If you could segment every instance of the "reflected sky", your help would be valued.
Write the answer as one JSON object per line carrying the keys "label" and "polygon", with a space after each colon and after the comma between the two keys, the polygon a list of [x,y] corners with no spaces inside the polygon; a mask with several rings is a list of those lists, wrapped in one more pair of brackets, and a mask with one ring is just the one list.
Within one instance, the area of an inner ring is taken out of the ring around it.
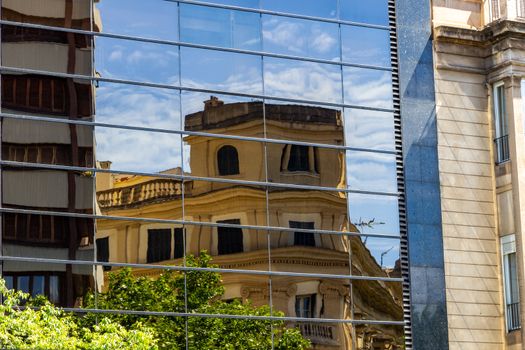
{"label": "reflected sky", "polygon": [[343,61],[358,64],[380,66],[390,66],[390,35],[389,31],[378,29],[355,26],[341,25],[341,36]]}
{"label": "reflected sky", "polygon": [[181,143],[179,135],[140,131],[111,128],[95,127],[96,151],[96,157],[98,161],[112,161],[111,168],[117,170],[148,172],[154,173],[173,168],[181,167]]}
{"label": "reflected sky", "polygon": [[179,85],[179,65],[178,63],[179,55],[177,47],[137,41],[108,38],[106,37],[97,37],[95,40],[95,62],[96,72],[105,78],[112,78],[161,84]]}
{"label": "reflected sky", "polygon": [[[141,37],[154,39],[173,40],[177,40],[177,22],[178,18],[177,11],[177,4],[173,2],[156,0],[152,1],[134,0],[102,0],[94,5],[99,10],[101,17],[103,32]],[[153,1],[156,6],[151,6]]]}
{"label": "reflected sky", "polygon": [[316,63],[274,58],[269,57],[264,60],[265,66],[264,76],[265,84],[265,91],[267,95],[274,96],[326,102],[341,103],[341,79],[340,68],[334,65]]}
{"label": "reflected sky", "polygon": [[339,60],[340,55],[339,38],[339,32],[337,24],[321,22],[278,16],[263,15],[262,30],[264,45],[264,51],[268,52],[291,55],[310,57],[331,60]]}
{"label": "reflected sky", "polygon": [[234,48],[252,50],[261,50],[260,24],[260,15],[252,12],[235,11],[202,6],[198,6],[186,4],[181,4],[180,10],[181,22],[180,28],[181,32],[181,41],[191,43]]}
{"label": "reflected sky", "polygon": [[257,94],[262,94],[262,77],[261,58],[257,56],[226,52],[182,47],[181,52],[182,57],[181,64],[181,76],[183,85],[197,88],[222,90],[230,92]]}
{"label": "reflected sky", "polygon": [[162,89],[126,84],[100,82],[97,89],[96,100],[96,114],[97,122],[104,123],[165,129],[176,130],[181,128],[179,96],[179,90]]}

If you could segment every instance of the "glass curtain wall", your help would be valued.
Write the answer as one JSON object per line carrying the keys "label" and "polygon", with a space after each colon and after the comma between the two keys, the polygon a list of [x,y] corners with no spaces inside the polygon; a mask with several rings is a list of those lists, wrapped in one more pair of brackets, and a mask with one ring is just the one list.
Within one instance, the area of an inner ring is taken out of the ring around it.
{"label": "glass curtain wall", "polygon": [[[81,312],[127,312],[169,319],[179,337],[173,348],[202,348],[202,341],[214,344],[206,330],[214,320],[236,320],[245,327],[266,326],[270,349],[279,343],[278,322],[295,329],[317,349],[404,349],[400,211],[396,141],[395,70],[389,4],[383,0],[364,3],[356,0],[298,1],[256,0],[176,1],[148,0],[3,0],[1,11],[1,272],[9,287],[47,296],[55,304]],[[123,305],[108,300],[116,275],[127,270],[132,279],[158,280],[169,275],[178,281],[169,291],[180,302],[164,305],[154,294]],[[203,303],[195,303],[203,289],[219,291]],[[242,317],[235,311],[244,305]]]}

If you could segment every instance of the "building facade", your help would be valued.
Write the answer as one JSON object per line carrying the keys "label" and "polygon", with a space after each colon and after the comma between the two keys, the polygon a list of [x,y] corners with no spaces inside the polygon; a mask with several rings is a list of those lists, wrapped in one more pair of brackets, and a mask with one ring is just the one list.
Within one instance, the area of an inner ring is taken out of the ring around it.
{"label": "building facade", "polygon": [[[315,349],[468,349],[521,348],[522,272],[519,179],[521,118],[520,35],[519,12],[510,15],[510,5],[465,1],[428,4],[410,0],[360,2],[355,0],[293,1],[259,0],[186,1],[144,0],[1,0],[1,275],[10,287],[46,297],[71,311],[84,312],[85,293],[104,293],[111,273],[128,266],[134,275],[156,279],[167,269],[183,274],[200,268],[186,266],[186,257],[205,251],[210,254],[225,288],[224,300],[237,300],[281,312],[289,327],[298,327]],[[166,317],[209,317],[171,312]],[[149,313],[145,308],[125,312]]]}

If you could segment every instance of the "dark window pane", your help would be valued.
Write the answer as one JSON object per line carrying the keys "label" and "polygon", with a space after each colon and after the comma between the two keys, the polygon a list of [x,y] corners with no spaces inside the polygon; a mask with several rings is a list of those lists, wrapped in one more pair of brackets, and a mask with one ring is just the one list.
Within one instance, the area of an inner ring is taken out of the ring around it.
{"label": "dark window pane", "polygon": [[232,146],[224,146],[220,148],[217,154],[218,167],[219,171],[219,175],[232,175],[239,174],[239,165],[238,154],[236,148]]}
{"label": "dark window pane", "polygon": [[[108,262],[109,260],[109,237],[105,237],[105,238],[96,239],[97,257],[97,261],[102,262]],[[108,270],[112,268],[109,266],[104,266],[103,269]]]}
{"label": "dark window pane", "polygon": [[[313,232],[294,232],[294,245],[299,246],[311,246],[315,247],[316,246]],[[290,228],[308,229],[313,230],[314,228],[314,222],[309,222],[289,221]]]}
{"label": "dark window pane", "polygon": [[6,285],[7,289],[12,289],[14,288],[13,281],[13,276],[1,276],[4,278]]}
{"label": "dark window pane", "polygon": [[148,232],[148,238],[147,261],[149,263],[156,262],[170,259],[171,247],[171,229],[149,229]]}
{"label": "dark window pane", "polygon": [[[236,253],[243,252],[243,232],[241,228],[231,227],[218,227],[218,253],[219,255]],[[218,223],[237,224],[241,224],[239,219],[230,220],[218,221]]]}
{"label": "dark window pane", "polygon": [[184,256],[184,245],[183,228],[175,228],[174,231],[174,258],[180,258]]}
{"label": "dark window pane", "polygon": [[38,275],[34,275],[36,276],[33,276],[31,293],[32,297],[35,297],[39,295],[44,295],[45,293],[45,276]]}
{"label": "dark window pane", "polygon": [[310,169],[308,156],[309,150],[308,146],[292,145],[290,147],[290,156],[287,169],[289,171],[309,171]]}
{"label": "dark window pane", "polygon": [[29,280],[29,276],[18,276],[17,279],[17,290],[19,290],[27,293],[30,291]]}

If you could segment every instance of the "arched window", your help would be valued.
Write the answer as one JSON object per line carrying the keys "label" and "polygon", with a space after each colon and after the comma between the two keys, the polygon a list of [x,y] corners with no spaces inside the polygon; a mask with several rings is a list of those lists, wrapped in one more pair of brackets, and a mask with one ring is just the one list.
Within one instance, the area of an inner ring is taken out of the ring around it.
{"label": "arched window", "polygon": [[232,175],[239,174],[239,168],[238,153],[235,147],[227,145],[220,148],[217,154],[217,159],[218,165],[219,175],[223,176],[226,175]]}

